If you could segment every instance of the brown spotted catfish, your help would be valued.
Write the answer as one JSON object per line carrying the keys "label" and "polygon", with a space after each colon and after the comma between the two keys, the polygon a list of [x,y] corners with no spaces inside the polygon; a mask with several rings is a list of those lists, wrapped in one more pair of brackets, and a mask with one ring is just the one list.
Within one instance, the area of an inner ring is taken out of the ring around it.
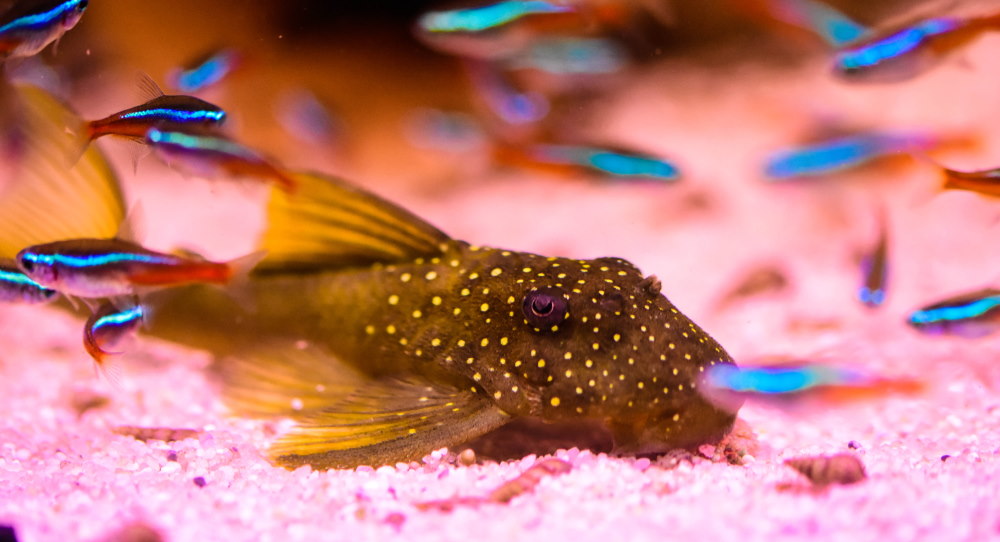
{"label": "brown spotted catfish", "polygon": [[[437,448],[461,444],[522,416],[557,422],[589,419],[607,425],[621,453],[655,453],[721,438],[733,424],[735,413],[716,409],[701,396],[695,384],[707,366],[733,363],[721,346],[674,307],[660,292],[660,283],[623,259],[575,260],[473,246],[451,238],[405,210],[345,182],[315,174],[295,174],[299,189],[291,195],[275,190],[268,207],[268,227],[260,245],[268,254],[245,282],[228,291],[195,285],[153,292],[147,299],[150,334],[214,352],[218,358],[225,396],[235,413],[292,417],[299,425],[272,445],[271,456],[279,465],[323,468],[386,464],[417,459]],[[104,207],[90,210],[78,221],[92,225],[97,214],[120,219],[123,207],[113,176],[101,171],[74,186]],[[118,226],[97,221],[106,233]],[[51,240],[44,232],[29,241]],[[73,206],[63,203],[60,212],[73,212]],[[22,247],[3,245],[2,253]]]}

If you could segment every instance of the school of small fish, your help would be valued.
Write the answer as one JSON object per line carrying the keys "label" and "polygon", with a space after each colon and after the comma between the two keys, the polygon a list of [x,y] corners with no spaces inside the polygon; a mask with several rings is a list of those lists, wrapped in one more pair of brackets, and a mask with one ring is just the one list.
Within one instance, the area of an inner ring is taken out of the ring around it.
{"label": "school of small fish", "polygon": [[[438,448],[458,446],[519,418],[537,418],[554,423],[592,419],[608,428],[617,454],[656,454],[718,441],[729,431],[743,402],[831,405],[893,393],[918,394],[925,388],[919,380],[884,378],[861,369],[811,362],[736,366],[723,347],[667,300],[656,277],[619,258],[579,259],[538,255],[458,241],[401,207],[328,174],[293,171],[276,158],[242,142],[227,129],[231,112],[197,96],[252,68],[247,54],[229,45],[208,52],[167,74],[168,95],[148,76],[140,77],[141,104],[123,104],[92,120],[83,119],[49,92],[9,76],[0,82],[0,182],[0,302],[52,305],[85,315],[83,348],[112,383],[121,377],[108,358],[124,353],[139,332],[207,350],[217,356],[226,400],[236,414],[292,417],[297,427],[274,442],[269,457],[284,467],[346,468],[416,460]],[[685,170],[672,157],[619,143],[570,137],[546,125],[562,94],[527,84],[523,72],[542,73],[577,90],[621,73],[641,60],[620,36],[637,17],[671,25],[671,14],[656,3],[606,0],[502,0],[427,11],[413,22],[413,34],[425,46],[452,57],[466,76],[479,111],[471,116],[427,109],[412,134],[416,144],[462,152],[473,139],[495,166],[572,179],[683,183]],[[174,169],[199,177],[254,180],[272,188],[259,249],[232,261],[213,261],[194,253],[153,251],[136,239],[119,180],[95,140],[107,137],[129,142],[142,154],[150,152]],[[818,0],[756,0],[736,3],[747,18],[807,33],[829,50],[831,73],[848,85],[907,82],[951,59],[981,35],[1000,28],[1000,15],[926,17],[894,27],[866,27]],[[773,184],[812,183],[903,157],[910,167],[938,167],[944,188],[1000,197],[1000,169],[962,171],[935,165],[928,156],[945,147],[976,145],[974,139],[950,134],[841,127],[823,130],[765,158],[758,174]],[[10,64],[37,55],[85,20],[87,0],[18,0],[0,16],[0,61]],[[933,303],[910,314],[908,324],[921,333],[977,338],[1000,330],[1000,289],[984,288]],[[881,308],[890,292],[892,220],[882,202],[873,201],[875,231],[862,258],[857,300],[871,310]],[[345,129],[317,95],[299,88],[275,108],[286,131],[302,142],[334,147]],[[781,270],[769,265],[720,299],[719,311],[743,297],[784,290],[788,282]]]}

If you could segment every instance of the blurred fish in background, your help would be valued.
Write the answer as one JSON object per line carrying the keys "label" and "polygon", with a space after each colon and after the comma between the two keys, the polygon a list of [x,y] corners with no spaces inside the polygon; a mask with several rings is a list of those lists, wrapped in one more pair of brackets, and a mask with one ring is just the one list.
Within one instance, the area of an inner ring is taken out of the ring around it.
{"label": "blurred fish in background", "polygon": [[963,171],[946,168],[940,168],[944,180],[942,188],[946,190],[961,190],[968,191],[991,197],[1000,197],[1000,168],[971,171]]}
{"label": "blurred fish in background", "polygon": [[171,69],[167,76],[169,82],[172,87],[183,93],[197,93],[220,83],[234,72],[243,61],[243,55],[237,50],[233,48],[212,49],[180,67]]}
{"label": "blurred fish in background", "polygon": [[930,335],[949,335],[967,338],[981,338],[992,334],[1000,329],[1000,290],[993,288],[986,288],[956,295],[931,304],[912,312],[907,320],[911,326],[922,333]]}
{"label": "blurred fish in background", "polygon": [[877,239],[869,251],[865,253],[862,259],[862,281],[858,294],[859,301],[868,308],[876,308],[882,305],[886,300],[889,270],[888,266],[889,236],[887,212],[881,204],[876,210]]}
{"label": "blurred fish in background", "polygon": [[886,162],[889,158],[923,156],[936,150],[946,150],[958,148],[975,148],[978,144],[976,139],[968,135],[941,135],[918,131],[870,131],[836,137],[778,151],[767,158],[764,168],[766,176],[773,181],[787,181],[812,177],[824,177],[858,168],[877,162]]}
{"label": "blurred fish in background", "polygon": [[866,37],[843,47],[835,54],[834,69],[836,74],[851,82],[897,82],[909,80],[925,72],[959,49],[966,46],[985,32],[1000,31],[1000,12],[989,16],[969,17],[934,17],[923,19],[900,28],[882,29],[870,32]]}
{"label": "blurred fish in background", "polygon": [[703,392],[716,404],[725,409],[729,405],[739,405],[746,401],[752,401],[788,409],[836,407],[850,402],[871,400],[893,394],[919,394],[927,387],[922,381],[906,378],[891,378],[879,376],[866,370],[828,363],[791,361],[779,364],[747,364],[739,366],[714,366],[706,370],[699,385]]}
{"label": "blurred fish in background", "polygon": [[345,128],[337,115],[312,92],[303,88],[287,90],[280,95],[275,106],[275,114],[284,130],[301,142],[311,145],[330,148],[336,146],[345,136]]}

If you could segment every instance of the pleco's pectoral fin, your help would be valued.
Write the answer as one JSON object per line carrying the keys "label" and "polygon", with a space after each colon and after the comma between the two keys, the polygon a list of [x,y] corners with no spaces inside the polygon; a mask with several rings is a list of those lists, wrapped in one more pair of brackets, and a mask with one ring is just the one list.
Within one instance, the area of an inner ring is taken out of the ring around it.
{"label": "pleco's pectoral fin", "polygon": [[322,409],[347,396],[369,379],[319,347],[289,342],[254,345],[254,349],[217,360],[213,369],[222,381],[224,398],[228,406],[237,413],[254,416],[283,416],[296,417]]}
{"label": "pleco's pectoral fin", "polygon": [[260,248],[267,251],[268,256],[258,268],[259,272],[311,271],[354,265],[363,265],[378,262],[389,263],[440,254],[451,239],[445,234],[408,211],[364,190],[337,179],[313,173],[293,173],[297,186],[294,195],[274,189],[268,207],[268,229],[263,236]]}
{"label": "pleco's pectoral fin", "polygon": [[76,164],[68,165],[65,157],[72,151],[75,144],[73,135],[67,132],[68,127],[80,125],[79,117],[45,91],[31,86],[17,86],[17,90],[22,105],[27,143],[23,163],[16,177],[0,188],[0,258],[10,258],[26,246],[58,240],[85,237],[112,238],[123,223],[125,212],[122,195],[117,179],[104,156],[96,146],[89,146]]}
{"label": "pleco's pectoral fin", "polygon": [[275,443],[268,454],[279,464],[289,469],[307,464],[315,468],[352,468],[362,465],[376,466],[416,460],[436,449],[455,446],[484,434],[506,423],[510,418],[491,401],[470,388],[462,389],[426,381],[393,379],[369,382],[327,408],[299,416],[300,425]]}
{"label": "pleco's pectoral fin", "polygon": [[223,394],[228,406],[239,414],[261,416],[288,416],[300,424],[275,443],[268,454],[280,465],[291,468],[307,464],[317,468],[351,468],[361,465],[380,465],[419,459],[433,450],[466,442],[506,423],[511,418],[496,407],[494,402],[469,388],[461,388],[420,378],[373,380],[343,363],[319,346],[291,342],[256,345],[252,350],[218,360],[215,369],[223,384]]}

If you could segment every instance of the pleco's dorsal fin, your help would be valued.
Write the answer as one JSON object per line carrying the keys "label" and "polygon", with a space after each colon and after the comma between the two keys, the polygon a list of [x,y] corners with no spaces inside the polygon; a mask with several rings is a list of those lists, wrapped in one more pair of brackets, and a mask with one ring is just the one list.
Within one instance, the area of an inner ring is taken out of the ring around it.
{"label": "pleco's dorsal fin", "polygon": [[441,254],[442,245],[451,240],[448,236],[408,211],[359,188],[334,178],[312,173],[294,173],[293,177],[297,184],[296,192],[290,195],[278,190],[274,191],[268,207],[269,228],[262,237],[261,248],[269,254],[257,269],[262,272],[308,271],[379,262],[392,263]]}
{"label": "pleco's dorsal fin", "polygon": [[104,156],[96,146],[89,147],[74,165],[67,164],[65,157],[73,152],[75,141],[73,135],[67,132],[67,127],[80,125],[80,118],[44,90],[29,86],[18,86],[16,90],[21,98],[27,140],[23,163],[17,176],[0,189],[0,257],[12,258],[22,249],[31,245],[59,240],[84,237],[107,238],[115,236],[124,220],[125,210],[122,194],[116,177]]}
{"label": "pleco's dorsal fin", "polygon": [[358,388],[354,393],[322,410],[296,416],[299,426],[272,445],[269,454],[274,461],[288,469],[308,464],[315,468],[353,468],[360,465],[377,466],[417,460],[435,449],[445,446],[453,447],[478,437],[506,423],[510,418],[487,398],[468,388],[460,389],[412,377],[407,380],[390,380],[372,381]]}

